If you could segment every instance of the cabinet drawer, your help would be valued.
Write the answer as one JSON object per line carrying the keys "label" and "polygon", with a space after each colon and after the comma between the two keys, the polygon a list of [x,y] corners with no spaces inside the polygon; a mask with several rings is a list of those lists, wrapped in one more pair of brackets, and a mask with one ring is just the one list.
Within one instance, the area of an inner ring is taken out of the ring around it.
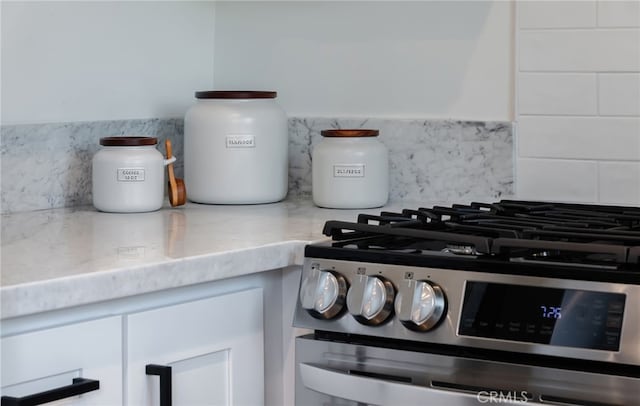
{"label": "cabinet drawer", "polygon": [[102,319],[84,322],[2,338],[1,344],[2,396],[22,397],[61,387],[71,385],[74,378],[85,378],[99,381],[99,389],[81,395],[68,398],[66,402],[76,405],[114,405],[122,403],[122,330],[121,317],[111,317]]}

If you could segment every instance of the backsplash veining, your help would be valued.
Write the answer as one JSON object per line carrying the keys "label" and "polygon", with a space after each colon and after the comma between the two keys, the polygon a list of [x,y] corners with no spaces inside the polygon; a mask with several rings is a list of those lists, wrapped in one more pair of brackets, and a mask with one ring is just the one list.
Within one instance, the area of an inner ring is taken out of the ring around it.
{"label": "backsplash veining", "polygon": [[[171,139],[175,156],[181,156],[183,149],[183,119],[149,119],[142,120],[103,121],[2,126],[0,147],[2,171],[1,205],[3,213],[35,210],[91,204],[91,175],[92,157],[100,148],[99,139],[106,136],[129,135],[157,136],[160,144],[167,138]],[[182,176],[182,159],[176,162],[177,176]],[[164,151],[164,145],[158,145],[159,150]]]}
{"label": "backsplash veining", "polygon": [[380,130],[379,140],[389,148],[390,164],[390,200],[420,201],[453,200],[463,202],[495,199],[513,194],[513,143],[511,122],[488,122],[441,120],[359,119],[294,118],[289,120],[290,149],[289,154],[290,165],[289,182],[290,193],[311,193],[311,153],[313,146],[321,139],[320,130],[332,128],[371,128]]}
{"label": "backsplash veining", "polygon": [[[490,200],[513,194],[513,144],[511,123],[436,120],[301,118],[289,118],[289,197],[311,195],[311,150],[321,137],[319,131],[329,128],[376,128],[380,130],[380,140],[388,146],[390,154],[390,199],[418,201],[453,200],[464,202],[472,200]],[[1,203],[3,213],[91,204],[91,159],[100,147],[98,142],[101,137],[117,135],[144,135],[158,137],[160,143],[167,138],[171,139],[178,162],[176,166],[177,177],[183,176],[183,119],[149,119],[142,120],[104,121],[2,126],[0,147],[2,172]]]}

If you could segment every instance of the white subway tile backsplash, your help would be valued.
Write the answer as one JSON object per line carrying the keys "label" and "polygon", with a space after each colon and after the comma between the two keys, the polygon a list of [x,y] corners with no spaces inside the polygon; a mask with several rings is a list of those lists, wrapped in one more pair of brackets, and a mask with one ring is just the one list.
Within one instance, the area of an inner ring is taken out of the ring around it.
{"label": "white subway tile backsplash", "polygon": [[598,25],[602,27],[640,27],[640,2],[637,0],[626,1],[606,0],[598,1],[597,7]]}
{"label": "white subway tile backsplash", "polygon": [[599,162],[599,202],[605,204],[640,205],[640,163],[626,162]]}
{"label": "white subway tile backsplash", "polygon": [[543,200],[577,202],[596,202],[598,198],[597,180],[598,168],[598,162],[588,161],[573,161],[542,159],[532,159],[520,158],[517,162],[517,173],[516,177],[517,197],[521,199],[534,200]]}
{"label": "white subway tile backsplash", "polygon": [[599,30],[528,30],[520,31],[519,50],[519,71],[601,72],[640,71],[640,29],[601,29]]}
{"label": "white subway tile backsplash", "polygon": [[519,156],[524,157],[587,159],[633,160],[640,160],[640,118],[570,117],[541,117],[521,116],[518,125],[518,132]]}
{"label": "white subway tile backsplash", "polygon": [[599,88],[599,111],[601,115],[621,115],[640,116],[640,73],[631,73],[627,74],[619,73],[613,74],[599,74],[598,80]]}
{"label": "white subway tile backsplash", "polygon": [[521,73],[518,79],[518,114],[581,115],[597,115],[597,78],[595,73],[583,74],[557,73]]}
{"label": "white subway tile backsplash", "polygon": [[515,3],[518,11],[518,21],[521,28],[571,28],[596,27],[596,1],[536,1],[519,1]]}
{"label": "white subway tile backsplash", "polygon": [[640,206],[640,0],[556,1],[534,1],[516,1],[517,58],[516,65],[516,109],[518,157],[516,163],[516,190],[518,198],[540,200],[555,200]]}

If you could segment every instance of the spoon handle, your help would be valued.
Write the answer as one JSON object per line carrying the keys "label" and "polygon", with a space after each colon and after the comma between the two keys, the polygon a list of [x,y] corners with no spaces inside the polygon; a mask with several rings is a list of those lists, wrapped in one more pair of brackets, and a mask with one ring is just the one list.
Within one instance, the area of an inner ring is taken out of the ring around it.
{"label": "spoon handle", "polygon": [[[169,163],[167,167],[168,168],[169,188],[169,198],[171,206],[174,207],[178,205],[178,194],[177,185],[174,172],[173,163]],[[166,139],[165,142],[166,156],[168,160],[173,156],[171,143],[169,139]]]}

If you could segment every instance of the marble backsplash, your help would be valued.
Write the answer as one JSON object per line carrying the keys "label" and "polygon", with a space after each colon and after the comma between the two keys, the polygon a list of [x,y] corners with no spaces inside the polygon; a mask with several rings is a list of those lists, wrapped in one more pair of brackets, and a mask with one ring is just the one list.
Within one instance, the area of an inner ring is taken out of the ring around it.
{"label": "marble backsplash", "polygon": [[[311,195],[311,150],[321,138],[320,131],[329,128],[375,128],[380,130],[380,141],[388,146],[390,154],[390,200],[432,201],[439,200],[467,202],[471,200],[491,200],[513,195],[513,144],[511,123],[443,120],[380,119],[289,118],[289,196]],[[174,146],[177,176],[182,177],[183,167],[183,119],[133,120],[40,124],[1,126],[1,209],[3,213],[35,210],[91,204],[91,159],[100,148],[99,141],[101,137],[117,135],[144,135],[158,137],[160,141],[169,138]]]}
{"label": "marble backsplash", "polygon": [[[167,138],[171,139],[175,156],[182,156],[183,146],[183,119],[147,119],[140,120],[103,121],[2,126],[0,139],[1,167],[1,209],[3,213],[35,210],[92,204],[91,177],[92,157],[100,148],[99,139],[106,136],[129,135],[157,136],[160,144]],[[182,176],[183,165],[181,158],[175,165],[177,176]],[[164,145],[159,145],[159,149],[164,152]]]}
{"label": "marble backsplash", "polygon": [[290,148],[289,153],[289,190],[298,193],[311,193],[311,153],[314,145],[322,139],[320,133],[323,129],[338,128],[371,128],[380,130],[379,140],[389,148],[390,166],[390,199],[413,201],[459,201],[463,203],[472,200],[490,200],[513,195],[514,168],[512,126],[510,122],[492,122],[437,120],[290,118],[289,123]]}

